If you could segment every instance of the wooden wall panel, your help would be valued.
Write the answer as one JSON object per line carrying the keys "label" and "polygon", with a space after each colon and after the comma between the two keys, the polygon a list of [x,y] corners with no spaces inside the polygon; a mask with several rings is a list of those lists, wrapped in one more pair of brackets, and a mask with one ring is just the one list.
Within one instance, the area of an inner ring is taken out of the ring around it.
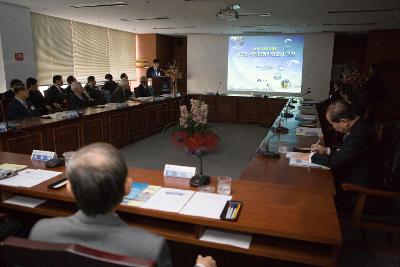
{"label": "wooden wall panel", "polygon": [[33,149],[34,150],[44,150],[43,141],[43,137],[41,132],[36,132],[32,134],[25,134],[21,136],[13,137],[7,140],[6,147],[7,145],[7,151],[15,153],[26,154],[31,154]]}
{"label": "wooden wall panel", "polygon": [[127,116],[125,112],[118,112],[120,113],[112,114],[109,117],[110,133],[110,143],[118,147],[122,144],[126,143],[128,138],[127,123]]}
{"label": "wooden wall panel", "polygon": [[251,122],[256,123],[261,121],[262,119],[263,111],[263,107],[264,103],[262,98],[252,98],[244,97],[238,99],[238,122],[241,123]]}
{"label": "wooden wall panel", "polygon": [[135,136],[140,134],[143,129],[142,116],[142,110],[140,109],[136,109],[128,111],[128,129],[129,135],[131,135]]}
{"label": "wooden wall panel", "polygon": [[92,119],[85,121],[82,122],[82,135],[83,145],[86,145],[97,142],[105,142],[104,133],[103,119],[102,118],[98,118],[96,119]]}
{"label": "wooden wall panel", "polygon": [[157,107],[156,105],[152,106],[149,106],[144,108],[145,114],[145,129],[151,129],[156,128],[158,124]]}
{"label": "wooden wall panel", "polygon": [[216,98],[216,112],[215,116],[217,121],[230,122],[235,123],[237,120],[237,104],[236,102],[237,98],[235,97],[223,96],[219,96],[217,97]]}
{"label": "wooden wall panel", "polygon": [[67,151],[75,151],[81,147],[81,143],[79,131],[79,123],[74,123],[60,126],[56,126],[50,130],[53,141],[54,147],[53,151],[54,151],[60,156]]}
{"label": "wooden wall panel", "polygon": [[173,122],[178,122],[180,117],[180,111],[181,101],[179,100],[174,100],[170,102],[170,121]]}
{"label": "wooden wall panel", "polygon": [[159,104],[157,107],[158,112],[159,124],[161,126],[165,126],[169,121],[168,107],[168,103],[162,103],[164,104]]}

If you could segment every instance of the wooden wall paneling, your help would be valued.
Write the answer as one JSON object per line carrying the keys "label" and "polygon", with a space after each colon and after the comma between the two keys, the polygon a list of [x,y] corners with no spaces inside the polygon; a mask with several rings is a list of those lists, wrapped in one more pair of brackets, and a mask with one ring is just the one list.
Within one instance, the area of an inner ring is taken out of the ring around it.
{"label": "wooden wall paneling", "polygon": [[283,106],[285,105],[287,100],[285,99],[269,99],[266,101],[264,101],[264,108],[262,121],[265,123],[272,124],[275,120],[279,114],[282,110]]}
{"label": "wooden wall paneling", "polygon": [[104,129],[104,124],[103,119],[104,118],[101,117],[97,118],[85,120],[84,120],[81,125],[82,137],[83,145],[86,145],[97,142],[105,142]]}
{"label": "wooden wall paneling", "polygon": [[163,103],[158,105],[157,104],[158,118],[158,125],[161,126],[166,126],[164,125],[168,124],[169,120],[168,107],[168,103]]}
{"label": "wooden wall paneling", "polygon": [[57,125],[49,129],[50,131],[53,143],[53,147],[52,151],[54,151],[60,156],[67,151],[74,151],[78,150],[81,146],[80,127],[78,122],[74,122],[72,123],[68,123],[61,125]]}
{"label": "wooden wall paneling", "polygon": [[170,122],[178,122],[180,117],[180,110],[181,102],[180,100],[176,100],[174,99],[169,103],[170,107]]}
{"label": "wooden wall paneling", "polygon": [[142,115],[143,110],[140,108],[136,109],[135,109],[128,111],[128,131],[130,138],[131,136],[131,141],[135,140],[136,137],[140,135],[143,130]]}
{"label": "wooden wall paneling", "polygon": [[242,98],[238,98],[238,122],[241,123],[261,123],[262,121],[263,109],[264,102],[262,98],[258,98],[240,97]]}
{"label": "wooden wall paneling", "polygon": [[37,131],[32,133],[28,133],[18,134],[6,140],[6,151],[15,153],[26,154],[30,155],[32,152],[32,150],[44,150],[45,148],[44,142],[45,137],[42,135],[45,134],[41,131]]}
{"label": "wooden wall paneling", "polygon": [[116,146],[117,147],[121,147],[125,145],[129,144],[129,140],[127,126],[127,112],[124,110],[120,110],[119,112],[113,113],[109,115],[109,123],[110,139],[110,143]]}
{"label": "wooden wall paneling", "polygon": [[144,108],[145,114],[145,129],[147,130],[156,128],[158,124],[157,107],[156,105],[151,105]]}
{"label": "wooden wall paneling", "polygon": [[216,120],[220,122],[227,122],[236,123],[237,121],[237,98],[235,97],[223,96],[216,96]]}

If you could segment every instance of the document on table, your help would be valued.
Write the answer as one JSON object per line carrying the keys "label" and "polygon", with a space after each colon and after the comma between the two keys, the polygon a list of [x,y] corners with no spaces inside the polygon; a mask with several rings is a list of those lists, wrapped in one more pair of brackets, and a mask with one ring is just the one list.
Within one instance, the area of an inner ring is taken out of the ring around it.
{"label": "document on table", "polygon": [[[289,161],[289,165],[292,166],[304,167],[319,168],[329,170],[329,168],[325,166],[320,165],[313,163],[312,163],[310,159],[305,159],[306,156],[305,156],[301,156],[301,158],[295,157],[291,157]],[[310,154],[308,153],[302,153],[305,154]],[[307,157],[311,157],[309,156],[307,156]]]}
{"label": "document on table", "polygon": [[19,196],[18,195],[4,201],[4,203],[10,204],[23,206],[27,207],[32,208],[36,207],[45,202],[47,200],[42,199],[32,198],[31,197]]}
{"label": "document on table", "polygon": [[322,129],[320,128],[315,128],[303,127],[299,127],[297,128],[296,129],[296,135],[299,136],[315,136],[319,137],[323,136]]}
{"label": "document on table", "polygon": [[59,175],[63,173],[62,172],[58,172],[38,169],[26,169],[21,171],[20,172],[19,170],[18,175],[8,178],[1,180],[0,181],[0,185],[12,186],[21,187],[32,187],[37,185],[43,182]]}
{"label": "document on table", "polygon": [[142,208],[157,210],[169,212],[173,212],[177,213],[180,212],[185,205],[193,195],[195,191],[169,188],[162,188],[156,192],[147,202],[142,205]]}
{"label": "document on table", "polygon": [[0,169],[5,170],[19,171],[24,169],[27,168],[27,165],[21,165],[15,164],[5,163],[0,165]]}
{"label": "document on table", "polygon": [[127,205],[131,206],[140,207],[142,206],[162,187],[160,186],[150,185],[145,189],[136,197],[132,200],[127,203]]}
{"label": "document on table", "polygon": [[226,204],[226,202],[232,199],[232,196],[216,194],[212,193],[200,192],[196,192],[193,196],[185,206],[180,213],[185,215],[196,216],[213,219],[220,219],[220,215],[222,212]]}
{"label": "document on table", "polygon": [[252,234],[232,233],[234,232],[221,231],[210,229],[206,229],[203,234],[200,238],[201,241],[205,241],[209,242],[229,245],[246,249],[249,249],[251,242],[252,238]]}

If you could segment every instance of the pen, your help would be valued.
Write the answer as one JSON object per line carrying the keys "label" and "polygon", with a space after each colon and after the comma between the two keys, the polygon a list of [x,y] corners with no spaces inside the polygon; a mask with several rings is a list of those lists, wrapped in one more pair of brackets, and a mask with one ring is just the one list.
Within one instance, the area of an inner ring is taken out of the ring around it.
{"label": "pen", "polygon": [[237,207],[237,204],[236,203],[232,203],[232,205],[233,207],[229,217],[230,220],[232,220],[233,215]]}
{"label": "pen", "polygon": [[225,216],[226,219],[230,218],[229,217],[229,215],[232,209],[231,205],[229,202],[227,212]]}
{"label": "pen", "polygon": [[311,152],[313,152],[315,147],[319,144],[322,139],[322,137],[320,137],[316,144],[311,147]]}
{"label": "pen", "polygon": [[237,216],[239,210],[241,206],[241,204],[239,203],[236,208],[233,214],[232,219],[235,219]]}
{"label": "pen", "polygon": [[229,203],[230,207],[227,214],[226,218],[229,219],[230,219],[233,213],[234,207],[234,203],[230,203],[230,205]]}

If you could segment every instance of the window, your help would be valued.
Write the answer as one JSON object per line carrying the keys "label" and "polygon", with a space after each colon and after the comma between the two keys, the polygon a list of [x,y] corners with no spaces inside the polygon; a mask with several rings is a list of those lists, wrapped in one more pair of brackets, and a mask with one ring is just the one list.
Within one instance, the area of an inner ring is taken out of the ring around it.
{"label": "window", "polygon": [[39,84],[44,85],[51,84],[53,75],[57,74],[62,75],[65,81],[67,76],[74,75],[78,81],[85,82],[88,76],[93,75],[100,81],[104,80],[105,74],[110,73],[117,79],[123,71],[132,79],[136,76],[135,34],[69,20],[62,19],[40,14],[32,13],[32,26],[34,38],[36,61],[37,76]]}

